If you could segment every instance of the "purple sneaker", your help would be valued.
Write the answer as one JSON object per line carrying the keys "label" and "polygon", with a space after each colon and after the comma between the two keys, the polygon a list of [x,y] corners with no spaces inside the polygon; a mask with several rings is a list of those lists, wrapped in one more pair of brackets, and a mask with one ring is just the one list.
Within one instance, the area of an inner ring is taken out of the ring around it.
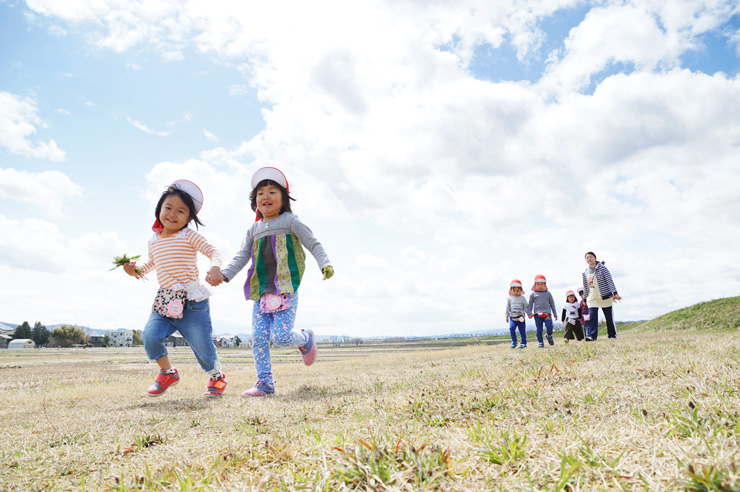
{"label": "purple sneaker", "polygon": [[265,383],[259,380],[254,387],[242,393],[242,397],[260,397],[270,395],[275,393],[274,384],[269,383]]}
{"label": "purple sneaker", "polygon": [[301,330],[308,335],[308,341],[306,345],[298,348],[301,353],[303,361],[306,366],[310,366],[314,363],[316,356],[316,347],[314,334],[312,330]]}

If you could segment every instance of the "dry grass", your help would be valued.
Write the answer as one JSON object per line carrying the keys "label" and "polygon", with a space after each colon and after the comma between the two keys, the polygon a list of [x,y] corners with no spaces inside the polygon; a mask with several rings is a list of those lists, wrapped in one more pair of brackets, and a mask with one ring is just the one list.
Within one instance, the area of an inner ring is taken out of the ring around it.
{"label": "dry grass", "polygon": [[206,380],[187,349],[177,349],[171,357],[182,370],[182,382],[157,400],[143,395],[155,372],[140,349],[65,351],[0,352],[0,414],[4,423],[0,430],[0,490],[653,490],[738,490],[740,477],[735,471],[740,433],[740,333],[716,333],[685,331],[648,333],[624,332],[617,342],[574,343],[542,349],[512,350],[504,344],[388,353],[382,345],[335,349],[320,347],[318,364],[306,369],[296,353],[281,351],[274,364],[278,394],[269,398],[246,400],[238,395],[254,383],[254,370],[249,350],[220,350],[229,380],[226,397],[215,401],[202,398]]}

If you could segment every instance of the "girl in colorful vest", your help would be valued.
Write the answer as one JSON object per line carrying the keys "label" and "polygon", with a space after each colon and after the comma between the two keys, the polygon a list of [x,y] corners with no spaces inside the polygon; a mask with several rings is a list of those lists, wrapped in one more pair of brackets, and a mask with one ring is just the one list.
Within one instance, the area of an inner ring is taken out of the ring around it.
{"label": "girl in colorful vest", "polygon": [[565,325],[564,343],[567,343],[574,338],[580,341],[584,338],[583,328],[581,322],[581,303],[578,301],[574,292],[571,290],[566,293],[566,301],[562,313],[562,320]]}
{"label": "girl in colorful vest", "polygon": [[538,347],[544,348],[543,331],[543,325],[546,327],[548,344],[554,345],[553,335],[553,323],[551,315],[557,320],[557,312],[552,294],[547,290],[546,279],[544,275],[536,275],[531,294],[529,298],[529,304],[531,311],[530,318],[534,316],[536,328],[536,333],[538,341]]}
{"label": "girl in colorful vest", "polygon": [[510,284],[509,296],[507,301],[506,312],[506,319],[509,324],[510,333],[512,342],[510,348],[517,348],[517,328],[521,338],[520,350],[527,348],[526,327],[526,320],[525,315],[531,315],[531,311],[527,300],[522,294],[522,283],[515,279]]}
{"label": "girl in colorful vest", "polygon": [[586,252],[585,257],[588,267],[582,274],[584,292],[589,309],[589,321],[586,330],[586,341],[595,341],[598,336],[598,309],[602,309],[606,322],[609,340],[618,338],[612,312],[613,302],[621,299],[613,282],[610,272],[605,266],[603,261],[598,261],[594,252]]}
{"label": "girl in colorful vest", "polygon": [[212,338],[212,327],[210,313],[209,298],[214,291],[200,281],[196,258],[198,252],[210,258],[211,269],[207,275],[218,274],[222,259],[220,253],[199,234],[187,226],[193,221],[196,225],[203,225],[197,216],[203,204],[203,195],[198,186],[187,180],[177,180],[171,184],[161,196],[155,210],[154,234],[148,243],[149,261],[137,266],[135,262],[126,263],[123,270],[130,275],[138,278],[156,269],[160,288],[151,314],[142,334],[142,338],[147,357],[158,364],[160,370],[153,385],[147,391],[148,396],[157,397],[164,393],[169,387],[179,383],[180,375],[170,362],[164,340],[177,330],[189,344],[201,368],[210,376],[204,397],[221,397],[227,384],[225,375],[221,371],[221,367]]}
{"label": "girl in colorful vest", "polygon": [[273,394],[275,390],[270,354],[270,339],[277,346],[293,346],[299,349],[305,365],[312,365],[316,356],[316,345],[313,330],[294,330],[295,318],[299,299],[298,290],[305,268],[304,246],[316,260],[325,280],[333,276],[334,270],[321,244],[314,236],[311,230],[292,214],[289,184],[284,174],[275,167],[264,167],[257,170],[251,180],[252,190],[250,197],[252,210],[257,213],[257,220],[249,229],[240,250],[228,265],[220,271],[214,280],[216,285],[223,281],[229,282],[251,261],[244,289],[245,299],[254,301],[252,317],[253,333],[253,353],[257,375],[257,381],[254,387],[242,393],[243,397],[259,397]]}

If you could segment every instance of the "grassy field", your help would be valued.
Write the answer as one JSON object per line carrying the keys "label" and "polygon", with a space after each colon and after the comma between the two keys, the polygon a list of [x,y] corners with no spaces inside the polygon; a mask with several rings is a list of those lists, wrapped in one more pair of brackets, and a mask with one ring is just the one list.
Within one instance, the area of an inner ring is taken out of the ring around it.
{"label": "grassy field", "polygon": [[181,383],[157,400],[144,395],[155,371],[140,349],[0,351],[0,470],[0,490],[565,490],[740,490],[740,475],[736,471],[740,433],[740,334],[735,330],[652,331],[639,326],[622,331],[618,340],[563,344],[557,337],[555,347],[512,350],[504,343],[452,346],[415,344],[412,350],[380,344],[336,348],[321,346],[317,364],[304,368],[297,353],[281,350],[275,356],[276,396],[247,400],[238,396],[255,382],[251,351],[238,349],[219,351],[230,384],[223,399],[203,399],[206,381],[188,349],[176,349],[171,356],[183,373]]}

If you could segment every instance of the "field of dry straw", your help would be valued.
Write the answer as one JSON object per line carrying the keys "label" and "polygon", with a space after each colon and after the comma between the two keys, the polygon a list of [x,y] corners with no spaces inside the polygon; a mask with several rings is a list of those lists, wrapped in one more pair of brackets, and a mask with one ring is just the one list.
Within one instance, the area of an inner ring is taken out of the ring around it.
{"label": "field of dry straw", "polygon": [[564,344],[557,337],[555,347],[512,350],[505,344],[418,348],[408,352],[399,347],[376,345],[340,348],[320,347],[318,363],[304,368],[297,353],[282,351],[275,356],[276,396],[247,400],[238,396],[255,382],[250,350],[219,351],[230,384],[223,399],[203,399],[206,380],[188,349],[176,349],[171,357],[183,373],[181,383],[158,399],[144,396],[155,370],[140,349],[0,352],[0,490],[589,490],[740,490],[740,475],[735,471],[740,433],[740,335],[735,330],[716,333],[694,331],[623,331],[618,341]]}

